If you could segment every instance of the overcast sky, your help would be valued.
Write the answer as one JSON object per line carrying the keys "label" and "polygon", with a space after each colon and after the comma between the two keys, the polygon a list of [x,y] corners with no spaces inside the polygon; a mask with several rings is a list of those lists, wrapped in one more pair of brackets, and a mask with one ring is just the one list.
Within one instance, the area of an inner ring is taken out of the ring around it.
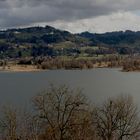
{"label": "overcast sky", "polygon": [[135,31],[140,30],[140,0],[0,0],[0,28],[3,29],[17,27],[21,27],[41,25],[41,26],[48,25],[54,26],[54,27],[70,31],[75,33],[84,31],[97,32],[99,33],[106,32],[122,30],[133,30]]}

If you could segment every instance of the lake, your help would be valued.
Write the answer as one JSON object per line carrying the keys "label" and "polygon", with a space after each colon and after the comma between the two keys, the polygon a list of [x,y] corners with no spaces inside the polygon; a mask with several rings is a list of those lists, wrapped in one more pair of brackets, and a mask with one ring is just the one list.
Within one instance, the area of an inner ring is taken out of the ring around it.
{"label": "lake", "polygon": [[102,69],[82,70],[51,70],[39,72],[0,72],[0,102],[2,105],[5,104],[15,105],[22,106],[28,106],[31,99],[34,95],[38,94],[42,91],[46,89],[50,83],[53,83],[59,85],[66,84],[76,88],[81,88],[83,89],[83,93],[92,101],[96,103],[100,103],[109,97],[114,97],[121,94],[129,94],[133,96],[136,103],[140,105],[140,72],[121,72],[120,69],[116,69],[100,68]]}

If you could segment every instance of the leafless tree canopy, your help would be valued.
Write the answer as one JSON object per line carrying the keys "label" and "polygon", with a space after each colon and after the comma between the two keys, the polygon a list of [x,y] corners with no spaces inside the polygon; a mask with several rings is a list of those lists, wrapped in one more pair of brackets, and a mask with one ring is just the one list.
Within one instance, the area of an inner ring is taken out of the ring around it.
{"label": "leafless tree canopy", "polygon": [[66,140],[64,139],[70,140],[68,139],[73,140],[84,139],[88,136],[88,132],[83,128],[89,128],[88,124],[92,123],[89,121],[90,114],[88,110],[88,105],[86,101],[85,96],[82,95],[80,91],[74,91],[65,86],[62,86],[58,88],[51,86],[50,90],[46,92],[41,95],[34,98],[34,104],[38,112],[39,116],[44,122],[46,128],[46,132],[49,136],[51,138],[46,137],[49,139],[56,140]]}
{"label": "leafless tree canopy", "polygon": [[12,107],[3,107],[1,112],[0,121],[0,140],[140,140],[140,122],[139,113],[137,108],[133,101],[132,96],[121,96],[114,98],[109,99],[99,106],[91,106],[86,98],[80,90],[72,89],[66,86],[54,87],[56,86],[51,85],[50,88],[38,95],[33,98],[33,102],[34,112],[29,112],[22,110],[16,109]]}
{"label": "leafless tree canopy", "polygon": [[97,107],[94,113],[94,122],[96,130],[98,137],[104,140],[126,140],[130,139],[131,140],[135,139],[139,139],[140,123],[140,121],[138,117],[138,112],[137,108],[134,104],[131,96],[121,96],[119,97],[114,99],[110,99],[103,104],[103,106],[99,107]]}

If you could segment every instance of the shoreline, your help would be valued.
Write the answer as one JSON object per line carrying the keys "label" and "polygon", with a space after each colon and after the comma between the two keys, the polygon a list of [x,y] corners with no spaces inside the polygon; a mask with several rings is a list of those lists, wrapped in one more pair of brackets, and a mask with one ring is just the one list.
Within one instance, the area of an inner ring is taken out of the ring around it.
{"label": "shoreline", "polygon": [[36,65],[23,65],[15,64],[11,64],[4,66],[0,66],[0,72],[38,72],[50,70],[87,70],[101,68],[101,69],[103,68],[107,68],[111,69],[115,68],[119,68],[121,72],[140,72],[140,69],[133,69],[131,68],[125,69],[124,70],[122,66],[115,66],[109,67],[111,66],[106,65],[103,63],[102,65],[94,64],[93,67],[87,68],[89,67],[77,68],[71,68],[73,67],[69,68],[62,68],[64,67],[59,68],[55,68],[51,67],[53,68],[43,69],[41,68]]}
{"label": "shoreline", "polygon": [[[0,72],[38,72],[50,70],[61,70],[59,69],[40,69],[36,67],[38,66],[34,65],[8,65],[10,66],[6,66],[4,67],[0,66]],[[60,69],[67,70],[86,70],[90,69],[103,68],[122,68],[120,67],[109,67],[102,65],[104,66],[95,66],[92,68],[82,68],[84,69],[74,68],[68,69],[62,68]],[[122,72],[126,72],[124,71],[122,70]]]}
{"label": "shoreline", "polygon": [[35,66],[31,65],[9,65],[11,66],[0,67],[0,72],[34,72],[45,71],[43,69],[39,69]]}

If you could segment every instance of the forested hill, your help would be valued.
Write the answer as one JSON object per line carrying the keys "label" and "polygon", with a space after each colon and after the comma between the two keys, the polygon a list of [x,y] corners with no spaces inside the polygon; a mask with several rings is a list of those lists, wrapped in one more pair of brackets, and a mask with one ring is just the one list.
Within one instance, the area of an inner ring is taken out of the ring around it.
{"label": "forested hill", "polygon": [[56,29],[50,26],[45,26],[47,27],[32,27],[28,28],[14,29],[10,29],[5,31],[1,31],[0,34],[0,39],[4,41],[5,40],[11,43],[32,43],[30,44],[38,43],[36,44],[41,43],[39,44],[44,43],[49,44],[53,43],[57,43],[66,41],[70,41],[74,42],[79,41],[81,37],[76,36],[67,31],[64,31]]}
{"label": "forested hill", "polygon": [[63,55],[62,49],[67,49],[65,55],[67,55],[70,51],[70,53],[76,50],[74,49],[83,46],[87,46],[88,43],[89,45],[89,39],[84,38],[73,34],[67,31],[64,31],[56,29],[50,26],[45,26],[47,27],[33,27],[17,29],[9,29],[4,31],[0,31],[0,58],[4,58],[6,57],[10,58],[21,57],[35,56],[33,57],[40,56],[52,56]]}
{"label": "forested hill", "polygon": [[134,46],[138,45],[139,47],[140,43],[140,31],[135,32],[128,30],[124,32],[123,31],[113,32],[109,32],[101,34],[95,34],[97,33],[93,34],[95,33],[84,32],[80,34],[77,34],[82,37],[87,38],[91,41],[97,45],[100,44],[115,45],[130,45]]}
{"label": "forested hill", "polygon": [[124,32],[123,31],[113,32],[109,32],[101,34],[92,33],[88,32],[85,32],[77,34],[73,34],[67,31],[56,29],[50,26],[45,26],[47,27],[35,27],[16,29],[9,29],[5,31],[0,31],[0,41],[5,41],[11,43],[26,43],[37,44],[46,43],[44,44],[58,43],[68,41],[75,43],[78,45],[83,44],[81,43],[88,45],[99,45],[103,44],[110,45],[134,45],[132,46],[140,45],[140,31],[136,32],[135,32],[128,30]]}
{"label": "forested hill", "polygon": [[34,27],[15,29],[1,30],[0,33],[0,58],[12,58],[34,56],[32,57],[41,56],[62,56],[64,55],[69,56],[73,56],[81,54],[85,56],[86,55],[93,56],[91,55],[98,54],[106,54],[117,53],[122,54],[139,53],[140,51],[140,32],[127,31],[123,32],[124,31],[106,33],[100,34],[85,32],[77,34],[73,34],[67,31],[56,29],[50,26],[45,26],[47,27]]}

